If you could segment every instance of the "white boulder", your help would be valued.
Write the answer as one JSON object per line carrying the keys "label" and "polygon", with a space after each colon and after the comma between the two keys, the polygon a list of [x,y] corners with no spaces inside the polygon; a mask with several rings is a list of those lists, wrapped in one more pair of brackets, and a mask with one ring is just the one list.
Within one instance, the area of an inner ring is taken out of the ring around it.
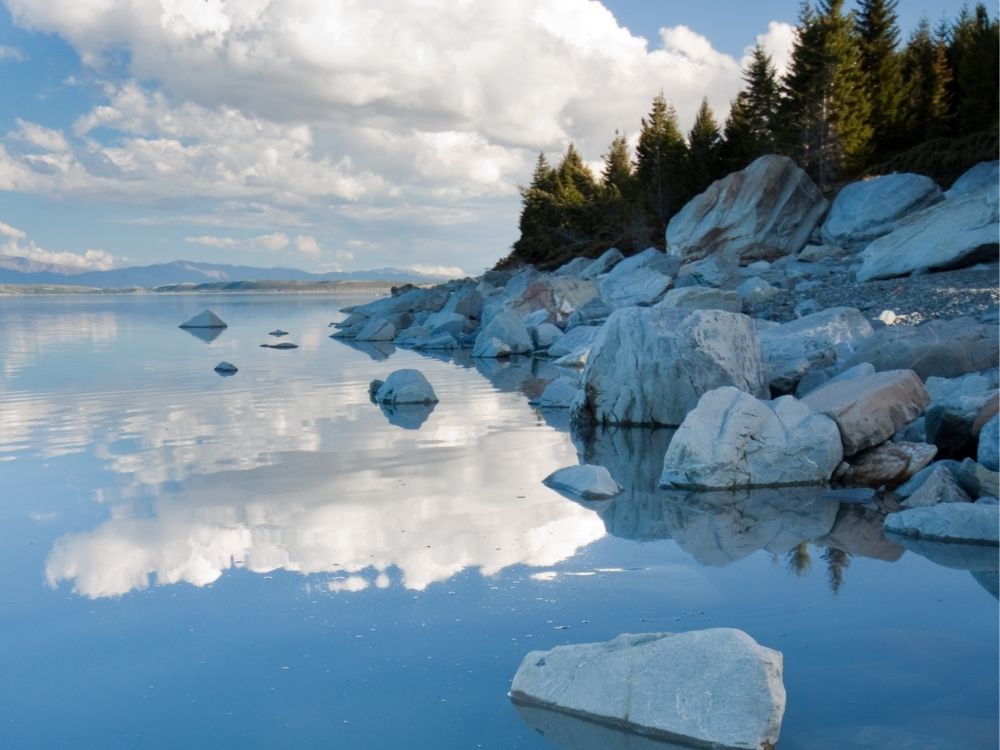
{"label": "white boulder", "polygon": [[686,260],[696,260],[714,253],[732,254],[743,261],[774,258],[798,252],[804,245],[827,207],[827,202],[811,179],[790,159],[784,156],[769,155],[760,157],[743,170],[715,182],[688,203],[670,220],[666,232],[668,254]]}
{"label": "white boulder", "polygon": [[575,416],[603,423],[642,425],[679,425],[706,391],[728,384],[756,396],[767,396],[760,346],[753,320],[743,315],[713,310],[689,310],[655,308],[622,308],[611,315],[594,340],[581,381],[583,391],[574,409]]}
{"label": "white boulder", "polygon": [[931,178],[921,175],[904,173],[884,175],[846,185],[835,197],[821,231],[823,240],[830,245],[848,247],[863,245],[891,231],[900,220],[910,213],[925,207],[941,199],[941,190]]}
{"label": "white boulder", "polygon": [[532,651],[525,656],[513,680],[510,695],[517,702],[548,708],[604,723],[612,722],[630,731],[677,742],[698,743],[711,747],[761,750],[777,743],[785,705],[781,652],[758,645],[749,635],[736,629],[720,628],[680,633],[623,634],[608,642],[558,646],[548,651]]}
{"label": "white boulder", "polygon": [[391,373],[384,382],[374,381],[369,389],[370,393],[374,391],[373,398],[376,402],[386,404],[426,404],[437,403],[438,399],[431,385],[420,371],[413,369],[400,369]]}
{"label": "white boulder", "polygon": [[733,387],[723,387],[704,394],[695,409],[688,414],[672,439],[665,455],[660,483],[665,486],[705,489],[730,489],[827,483],[843,457],[840,435],[835,423],[789,395],[770,402],[761,401]]}
{"label": "white boulder", "polygon": [[472,353],[472,357],[489,358],[495,358],[518,354],[527,354],[532,352],[534,346],[527,328],[519,316],[511,311],[505,311],[494,317],[483,329],[476,338]]}

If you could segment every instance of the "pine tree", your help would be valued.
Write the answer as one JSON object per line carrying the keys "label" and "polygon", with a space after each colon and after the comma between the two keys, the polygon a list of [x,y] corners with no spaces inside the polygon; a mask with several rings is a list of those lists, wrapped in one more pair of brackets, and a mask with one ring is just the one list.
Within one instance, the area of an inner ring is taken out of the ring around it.
{"label": "pine tree", "polygon": [[615,190],[625,200],[630,200],[634,197],[635,177],[626,137],[616,131],[615,136],[609,147],[608,153],[603,155],[604,165],[602,172],[602,185],[607,190]]}
{"label": "pine tree", "polygon": [[825,189],[834,181],[861,168],[871,140],[870,109],[860,64],[857,40],[853,33],[853,17],[842,14],[843,0],[822,0],[818,14],[807,3],[803,6],[797,38],[793,50],[791,68],[786,78],[782,112],[785,146]]}
{"label": "pine tree", "polygon": [[733,102],[725,123],[723,142],[720,148],[724,171],[733,171],[741,169],[758,157],[778,151],[776,133],[779,128],[780,88],[772,60],[762,46],[756,45],[752,52],[750,61],[743,73],[745,87]]}
{"label": "pine tree", "polygon": [[903,93],[901,64],[897,48],[899,37],[896,12],[897,0],[861,0],[855,27],[860,44],[860,65],[871,105],[870,123],[872,128],[872,147],[876,160],[885,156],[898,146],[898,130],[902,113]]}
{"label": "pine tree", "polygon": [[525,263],[538,263],[553,255],[557,246],[556,233],[561,220],[556,194],[558,181],[556,173],[547,160],[544,153],[540,153],[537,159],[531,182],[527,188],[521,188],[522,209],[519,221],[520,236],[513,245],[513,257]]}
{"label": "pine tree", "polygon": [[945,43],[939,34],[936,39],[932,34],[928,21],[924,18],[919,22],[903,52],[903,73],[905,97],[902,118],[902,126],[905,146],[913,146],[928,139],[944,135],[948,131],[949,111],[949,85],[951,81],[951,71],[947,60]]}
{"label": "pine tree", "polygon": [[986,7],[980,3],[971,14],[965,7],[952,28],[948,56],[953,73],[953,80],[951,88],[954,123],[957,136],[998,127],[998,47],[1000,43],[997,20],[990,20]]}
{"label": "pine tree", "polygon": [[637,149],[637,181],[644,200],[651,236],[657,238],[658,243],[663,243],[663,231],[668,220],[685,203],[686,191],[683,171],[687,147],[678,125],[676,113],[661,92],[653,100],[649,115],[641,120],[641,129]]}
{"label": "pine tree", "polygon": [[701,193],[709,184],[720,176],[721,166],[720,154],[721,136],[717,122],[706,98],[703,98],[688,138],[688,153],[686,174],[687,182],[687,195],[692,196]]}

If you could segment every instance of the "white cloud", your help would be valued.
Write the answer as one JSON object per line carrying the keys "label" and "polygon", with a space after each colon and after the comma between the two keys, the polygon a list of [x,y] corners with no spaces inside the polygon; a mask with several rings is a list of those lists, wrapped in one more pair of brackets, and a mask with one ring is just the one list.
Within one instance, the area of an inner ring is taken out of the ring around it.
{"label": "white cloud", "polygon": [[21,51],[15,47],[0,45],[0,62],[7,61],[22,62],[27,60],[26,55]]}
{"label": "white cloud", "polygon": [[305,255],[315,257],[319,257],[321,253],[320,247],[315,237],[307,235],[298,235],[295,240],[296,248],[299,252]]}
{"label": "white cloud", "polygon": [[414,271],[414,272],[427,275],[454,278],[462,278],[468,275],[462,268],[455,266],[427,265],[421,264],[414,264],[406,266],[406,270]]}
{"label": "white cloud", "polygon": [[43,264],[54,264],[81,272],[100,270],[108,270],[120,264],[123,259],[116,258],[108,252],[98,249],[87,249],[83,254],[66,251],[52,251],[41,248],[33,240],[29,239],[26,232],[0,221],[0,255],[18,257]]}
{"label": "white cloud", "polygon": [[[792,50],[796,34],[796,27],[785,22],[771,21],[766,33],[757,35],[755,39],[756,44],[760,44],[771,57],[776,69],[779,78],[785,75],[791,60]],[[746,67],[750,60],[750,55],[753,46],[747,46],[745,55],[741,61],[741,66]]]}
{"label": "white cloud", "polygon": [[[617,129],[633,137],[654,95],[662,89],[676,108],[683,128],[689,127],[703,95],[721,118],[741,85],[739,61],[714,49],[705,37],[683,26],[662,29],[657,49],[627,32],[601,4],[587,0],[400,0],[393,2],[306,0],[150,0],[144,4],[128,0],[7,0],[14,22],[66,38],[98,76],[113,77],[120,67],[105,62],[126,59],[132,80],[110,80],[96,104],[77,118],[71,138],[55,133],[12,137],[0,146],[0,189],[156,205],[196,198],[214,202],[199,223],[243,228],[221,204],[263,205],[290,215],[287,221],[252,225],[270,234],[315,223],[318,212],[354,225],[381,226],[383,248],[400,247],[399,236],[386,237],[391,223],[411,220],[447,231],[450,244],[469,244],[471,225],[484,222],[516,224],[517,185],[528,180],[537,150],[560,152],[573,140],[586,159],[598,159]],[[494,245],[477,247],[474,265],[486,265],[507,252],[507,237],[497,238]],[[323,250],[341,242],[309,231],[317,243],[295,248],[308,256],[329,260]],[[774,23],[763,36],[774,57],[792,27]],[[401,264],[405,252],[386,249],[377,262]],[[56,146],[60,135],[70,148],[37,151],[40,139]]]}
{"label": "white cloud", "polygon": [[289,237],[281,232],[244,238],[237,238],[229,236],[209,235],[189,236],[184,239],[188,243],[223,249],[264,250],[271,252],[278,252],[287,248],[290,243]]}

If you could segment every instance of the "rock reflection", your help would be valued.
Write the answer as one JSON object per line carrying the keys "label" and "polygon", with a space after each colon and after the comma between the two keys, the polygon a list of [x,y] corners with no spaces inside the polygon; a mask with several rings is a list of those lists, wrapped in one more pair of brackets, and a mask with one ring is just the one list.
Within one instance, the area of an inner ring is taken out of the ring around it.
{"label": "rock reflection", "polygon": [[182,330],[194,337],[206,343],[210,343],[216,340],[226,329],[221,327],[211,328],[187,328],[179,327],[179,330]]}
{"label": "rock reflection", "polygon": [[649,737],[625,732],[605,725],[588,721],[566,714],[545,709],[515,703],[516,710],[526,724],[548,740],[554,748],[561,750],[690,750],[690,745],[686,748],[672,743],[662,742]]}
{"label": "rock reflection", "polygon": [[996,598],[1000,599],[1000,557],[995,546],[968,544],[952,542],[947,543],[924,539],[894,535],[906,549],[927,559],[940,566],[969,571],[976,582]]}
{"label": "rock reflection", "polygon": [[390,424],[406,429],[415,430],[419,429],[429,417],[435,408],[435,404],[401,404],[379,403],[378,405]]}
{"label": "rock reflection", "polygon": [[392,342],[382,341],[359,341],[352,339],[339,339],[334,340],[366,355],[375,361],[384,361],[390,357],[397,349]]}
{"label": "rock reflection", "polygon": [[674,431],[573,424],[573,435],[580,462],[604,465],[624,488],[622,494],[594,508],[604,522],[608,532],[618,537],[637,540],[672,539],[702,565],[725,566],[762,549],[776,556],[785,556],[790,571],[803,575],[813,566],[809,544],[824,548],[822,555],[832,591],[840,590],[852,554],[890,561],[900,558],[904,550],[885,537],[882,528],[885,515],[870,505],[831,500],[825,487],[782,488],[711,492],[661,489],[658,485],[664,454]]}

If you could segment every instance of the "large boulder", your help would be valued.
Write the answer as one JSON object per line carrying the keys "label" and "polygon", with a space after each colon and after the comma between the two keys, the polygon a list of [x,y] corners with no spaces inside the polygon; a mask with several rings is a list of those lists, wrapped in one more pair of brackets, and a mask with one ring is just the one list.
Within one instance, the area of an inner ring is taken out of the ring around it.
{"label": "large boulder", "polygon": [[505,357],[510,355],[531,353],[534,347],[529,331],[518,315],[511,311],[505,311],[493,318],[477,336],[472,353],[472,357],[487,358]]}
{"label": "large boulder", "polygon": [[995,325],[982,324],[970,318],[957,318],[949,320],[932,320],[917,326],[888,326],[881,328],[859,346],[844,364],[848,366],[868,361],[878,370],[911,369],[923,379],[933,376],[952,377],[997,366],[1000,355],[1000,329]]}
{"label": "large boulder", "polygon": [[756,396],[767,397],[768,393],[761,358],[760,346],[753,320],[743,315],[712,310],[685,310],[666,308],[624,308],[611,315],[594,340],[582,379],[583,393],[574,408],[574,416],[604,423],[640,425],[679,425],[705,392],[729,384]]}
{"label": "large boulder", "polygon": [[622,488],[614,479],[605,467],[596,465],[583,464],[557,470],[546,477],[542,482],[548,487],[571,497],[586,500],[602,500],[611,498],[620,493]]}
{"label": "large boulder", "polygon": [[722,748],[742,748],[758,750],[777,743],[785,705],[781,653],[757,644],[748,634],[734,629],[718,628],[684,633],[623,634],[608,642],[558,646],[548,651],[532,651],[525,656],[513,680],[509,695],[517,702],[548,708],[662,739]]}
{"label": "large boulder", "polygon": [[788,395],[771,402],[762,401],[733,387],[723,387],[704,394],[695,409],[687,415],[667,449],[660,481],[665,486],[706,489],[729,489],[826,483],[842,459],[843,451],[837,426],[830,418],[814,412],[804,404]]}
{"label": "large boulder", "polygon": [[942,502],[969,502],[971,499],[959,485],[953,472],[940,461],[927,467],[929,470],[918,487],[907,496],[901,504],[903,508],[929,507]]}
{"label": "large boulder", "polygon": [[442,310],[427,317],[422,323],[422,327],[426,329],[432,337],[434,336],[446,333],[456,337],[469,330],[472,326],[470,320],[465,316],[459,313]]}
{"label": "large boulder", "polygon": [[885,531],[901,535],[950,542],[968,542],[980,544],[998,545],[1000,540],[998,536],[999,506],[994,503],[946,503],[924,508],[913,508],[889,515],[886,519]]}
{"label": "large boulder", "polygon": [[864,341],[874,333],[872,326],[859,310],[848,307],[834,307],[776,326],[761,330],[760,336],[768,378],[772,388],[784,393],[793,392],[800,379],[811,370],[827,367],[850,356]]}
{"label": "large boulder", "polygon": [[862,264],[857,274],[859,281],[890,278],[921,270],[934,270],[960,267],[979,260],[996,258],[1000,228],[1000,209],[998,205],[998,188],[994,186],[957,195],[908,216],[890,233],[872,241],[861,254]]}
{"label": "large boulder", "polygon": [[967,194],[993,189],[1000,183],[1000,161],[982,162],[972,167],[957,179],[946,193],[946,197],[952,198]]}
{"label": "large boulder", "polygon": [[930,402],[930,397],[919,378],[910,370],[897,370],[825,384],[804,396],[803,401],[811,408],[832,418],[840,430],[845,455],[850,456],[864,449],[880,444],[888,439],[898,430],[918,417]]}
{"label": "large boulder", "polygon": [[941,199],[941,190],[933,180],[923,175],[911,174],[889,174],[850,184],[844,187],[835,198],[822,228],[822,239],[830,245],[845,247],[861,246],[891,231],[902,218]]}
{"label": "large boulder", "polygon": [[904,483],[929,464],[937,453],[936,447],[927,443],[895,442],[888,441],[857,453],[839,466],[834,474],[834,480],[846,485],[878,488],[883,486],[894,487]]}
{"label": "large boulder", "polygon": [[579,326],[569,330],[549,347],[547,354],[554,358],[562,357],[571,353],[590,346],[601,328],[597,326]]}
{"label": "large boulder", "polygon": [[579,387],[575,378],[561,376],[549,382],[537,400],[537,405],[542,408],[555,409],[567,409],[572,407],[579,395]]}
{"label": "large boulder", "polygon": [[355,338],[360,341],[391,341],[397,337],[397,329],[392,323],[382,317],[370,319],[357,333]]}
{"label": "large boulder", "polygon": [[760,157],[743,170],[715,182],[688,203],[670,220],[666,232],[668,254],[686,260],[696,260],[718,252],[732,255],[744,262],[774,258],[797,252],[803,247],[827,207],[827,202],[810,178],[788,157],[769,155]]}
{"label": "large boulder", "polygon": [[621,261],[600,280],[599,289],[601,299],[612,309],[629,306],[642,306],[649,305],[659,300],[670,287],[673,281],[673,274],[679,265],[654,248],[648,248],[642,252]]}
{"label": "large boulder", "polygon": [[520,294],[509,300],[507,308],[522,317],[537,311],[545,311],[548,322],[565,324],[576,309],[597,297],[597,286],[595,282],[564,276],[546,276],[532,280]]}
{"label": "large boulder", "polygon": [[374,401],[384,404],[426,404],[437,403],[438,399],[431,385],[420,371],[413,369],[401,369],[393,372],[384,381],[373,381],[369,387],[369,391]]}

